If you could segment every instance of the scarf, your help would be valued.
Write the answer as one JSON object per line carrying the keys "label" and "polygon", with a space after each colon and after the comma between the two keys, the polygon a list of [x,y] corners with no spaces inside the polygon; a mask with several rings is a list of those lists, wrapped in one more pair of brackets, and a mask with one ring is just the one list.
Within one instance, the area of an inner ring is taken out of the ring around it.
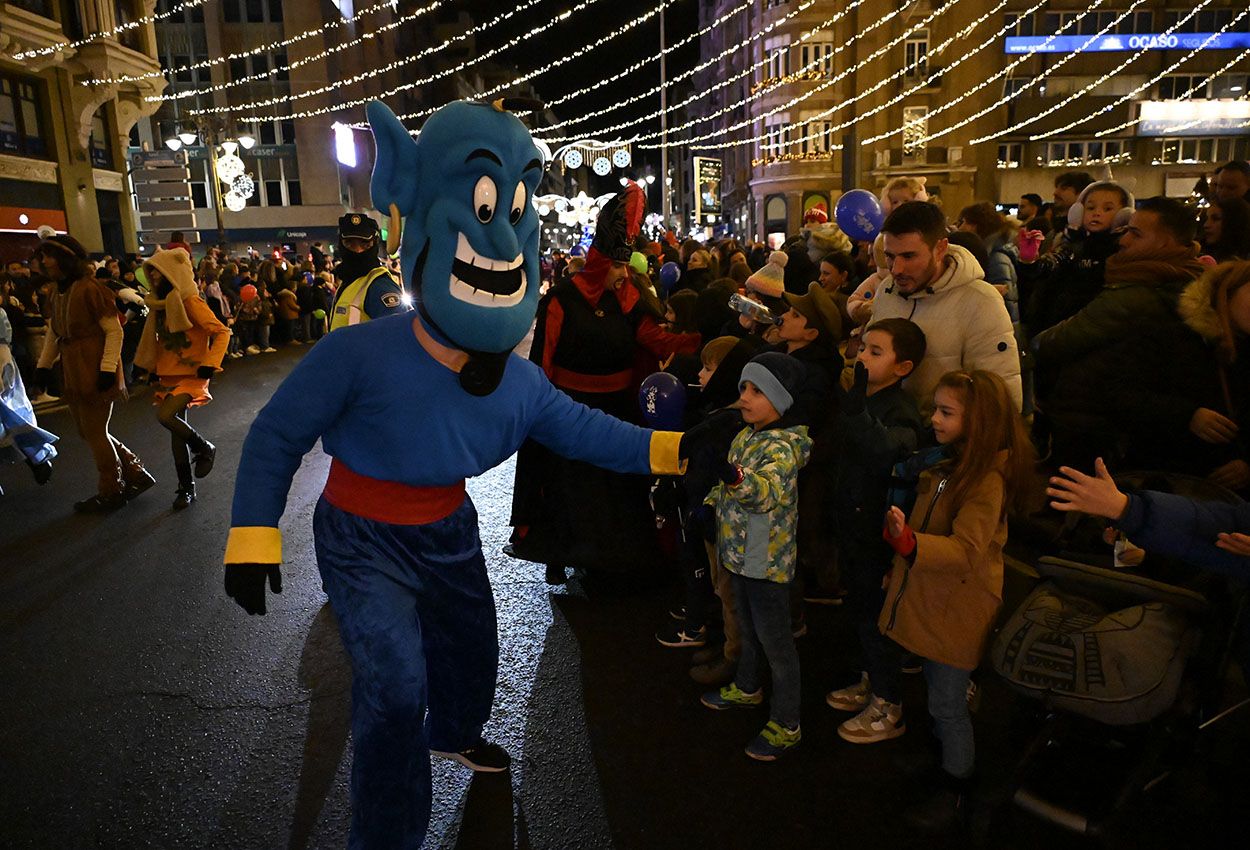
{"label": "scarf", "polygon": [[209,284],[206,288],[206,295],[217,299],[220,305],[222,316],[227,319],[231,317],[232,313],[228,299],[224,295],[220,283],[216,282]]}
{"label": "scarf", "polygon": [[1158,248],[1135,256],[1126,256],[1122,250],[1110,256],[1105,264],[1105,278],[1107,285],[1118,285],[1141,284],[1155,285],[1168,282],[1189,281],[1201,276],[1206,269],[1197,259],[1196,246]]}
{"label": "scarf", "polygon": [[[572,279],[575,286],[592,307],[597,307],[600,299],[606,290],[606,277],[614,262],[613,260],[593,246],[587,252],[585,265],[582,271],[575,274]],[[622,312],[628,314],[639,300],[639,294],[627,276],[613,292],[621,306]]]}
{"label": "scarf", "polygon": [[192,327],[184,302],[175,290],[171,290],[168,298],[159,298],[152,292],[143,299],[151,312],[144,326],[134,360],[134,364],[150,372],[155,370],[158,351],[158,341],[166,350],[181,351],[191,344],[185,332]]}

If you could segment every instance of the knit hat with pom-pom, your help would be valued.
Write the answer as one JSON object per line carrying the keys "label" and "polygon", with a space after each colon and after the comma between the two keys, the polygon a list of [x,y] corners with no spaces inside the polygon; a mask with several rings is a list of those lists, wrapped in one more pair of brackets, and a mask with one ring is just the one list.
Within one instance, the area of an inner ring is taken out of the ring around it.
{"label": "knit hat with pom-pom", "polygon": [[773,251],[770,255],[766,264],[747,278],[745,286],[749,290],[771,298],[781,298],[785,291],[784,282],[784,268],[789,258],[783,251]]}

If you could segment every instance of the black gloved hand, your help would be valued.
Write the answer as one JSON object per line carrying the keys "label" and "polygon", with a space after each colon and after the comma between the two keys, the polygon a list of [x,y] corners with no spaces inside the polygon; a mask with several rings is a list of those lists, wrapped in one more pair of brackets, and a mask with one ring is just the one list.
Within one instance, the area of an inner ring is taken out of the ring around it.
{"label": "black gloved hand", "polygon": [[206,365],[197,368],[196,374],[199,379],[209,379],[213,377],[216,371],[214,367]]}
{"label": "black gloved hand", "polygon": [[43,391],[49,391],[54,384],[54,378],[52,370],[48,368],[36,368],[34,372],[35,382],[38,388]]}
{"label": "black gloved hand", "polygon": [[737,465],[726,461],[720,472],[720,479],[726,486],[733,486],[741,482],[742,478],[742,469]]}
{"label": "black gloved hand", "polygon": [[856,416],[864,412],[866,408],[866,402],[868,382],[868,372],[863,362],[856,362],[854,369],[854,376],[852,385],[845,395],[842,408],[844,413],[849,416]]}
{"label": "black gloved hand", "polygon": [[115,372],[111,372],[99,371],[97,381],[97,388],[98,392],[104,393],[117,386],[117,376]]}
{"label": "black gloved hand", "polygon": [[226,564],[224,586],[226,593],[250,615],[266,613],[265,583],[267,579],[271,590],[275,594],[282,592],[281,574],[278,564],[236,563],[238,564]]}

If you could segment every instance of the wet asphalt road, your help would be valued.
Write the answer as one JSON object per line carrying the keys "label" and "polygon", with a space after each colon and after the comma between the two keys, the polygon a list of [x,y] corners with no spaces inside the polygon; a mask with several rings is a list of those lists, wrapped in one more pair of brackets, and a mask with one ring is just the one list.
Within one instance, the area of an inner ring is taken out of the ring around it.
{"label": "wet asphalt road", "polygon": [[[76,517],[69,506],[94,488],[94,470],[64,411],[47,414],[40,423],[63,436],[61,458],[51,484],[37,488],[21,466],[0,471],[0,711],[0,848],[327,848],[344,847],[348,827],[349,671],[311,554],[311,514],[329,463],[321,452],[310,453],[296,477],[284,521],[284,591],[265,617],[248,617],[221,592],[221,562],[236,460],[248,425],[304,348],[230,363],[212,388],[217,401],[191,419],[219,447],[218,463],[190,511],[172,514],[173,472],[166,441],[144,394],[117,408],[113,432],[141,455],[160,483],[137,501],[109,517]],[[515,762],[510,775],[477,777],[446,762],[434,762],[435,801],[427,846],[445,848],[610,848],[934,846],[906,830],[898,813],[918,789],[895,770],[897,758],[926,750],[922,709],[912,711],[912,732],[882,746],[853,748],[835,736],[839,716],[823,705],[823,692],[850,679],[849,630],[838,608],[811,608],[810,633],[802,642],[804,745],[781,765],[753,764],[740,750],[765,719],[759,712],[713,714],[698,704],[699,687],[686,677],[687,652],[663,649],[651,637],[679,592],[670,578],[575,582],[552,593],[539,568],[503,557],[512,475],[510,462],[468,484],[481,517],[482,538],[499,609],[501,657],[498,693],[487,735],[507,747]],[[1245,834],[1249,722],[1244,715],[1206,739],[1208,759],[1165,782],[1112,846],[1194,846],[1217,835]],[[976,729],[986,799],[1006,775],[1021,744],[1021,712],[988,675]],[[1025,847],[1081,846],[1070,837],[1017,817],[994,845]],[[923,706],[921,682],[908,681],[908,703]],[[1097,770],[1065,778],[1099,781]]]}

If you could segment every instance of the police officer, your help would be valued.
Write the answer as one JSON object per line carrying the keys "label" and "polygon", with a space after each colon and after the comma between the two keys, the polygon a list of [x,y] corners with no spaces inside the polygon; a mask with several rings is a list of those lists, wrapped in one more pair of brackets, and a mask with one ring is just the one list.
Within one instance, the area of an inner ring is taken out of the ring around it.
{"label": "police officer", "polygon": [[377,224],[371,217],[362,213],[348,213],[339,219],[339,255],[341,259],[335,270],[338,288],[331,316],[330,331],[386,315],[410,310],[402,298],[402,288],[392,277],[378,256],[380,231]]}

